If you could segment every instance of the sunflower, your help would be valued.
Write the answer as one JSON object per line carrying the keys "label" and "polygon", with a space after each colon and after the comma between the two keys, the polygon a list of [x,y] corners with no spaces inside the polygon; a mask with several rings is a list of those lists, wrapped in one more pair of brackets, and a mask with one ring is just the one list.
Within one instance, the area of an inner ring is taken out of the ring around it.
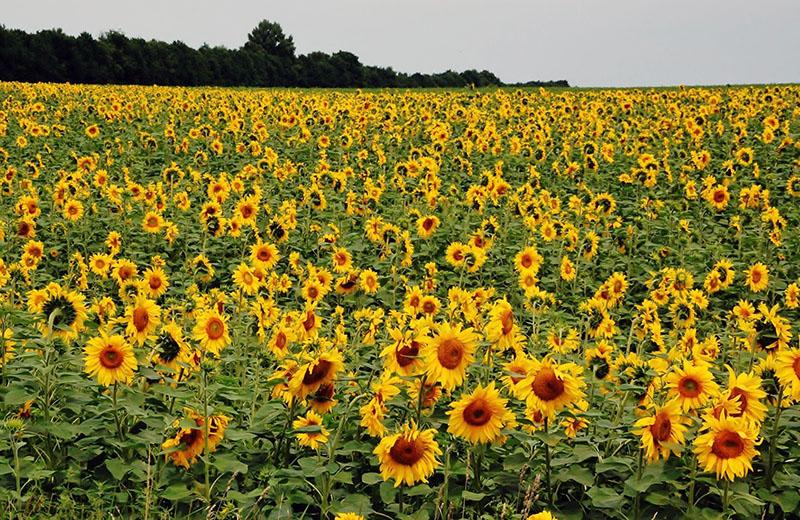
{"label": "sunflower", "polygon": [[698,462],[706,472],[714,472],[719,479],[733,480],[737,477],[744,477],[752,468],[752,460],[758,454],[755,448],[760,442],[758,435],[758,427],[753,423],[743,418],[728,417],[723,413],[719,419],[712,416],[707,416],[700,430],[706,432],[697,436],[694,442],[694,452],[698,457]]}
{"label": "sunflower", "polygon": [[665,377],[665,381],[669,398],[676,399],[681,405],[683,411],[695,410],[706,404],[710,398],[716,395],[718,391],[718,386],[707,366],[697,366],[685,362],[683,368],[677,368]]}
{"label": "sunflower", "polygon": [[146,342],[155,331],[160,323],[161,308],[152,301],[143,295],[137,295],[132,306],[127,307],[125,316],[127,323],[126,332],[128,337],[140,345]]}
{"label": "sunflower", "polygon": [[800,349],[795,348],[782,351],[777,354],[775,361],[775,365],[776,375],[784,389],[793,399],[800,400]]}
{"label": "sunflower", "polygon": [[526,520],[558,520],[556,516],[555,516],[550,512],[545,510],[535,514],[528,516]]}
{"label": "sunflower", "polygon": [[63,211],[63,216],[68,220],[74,222],[78,221],[82,217],[84,213],[84,209],[83,204],[79,201],[74,199],[70,199],[65,203]]}
{"label": "sunflower", "polygon": [[383,438],[373,452],[378,457],[382,478],[386,481],[393,478],[397,487],[404,483],[410,486],[420,482],[426,482],[440,464],[436,457],[442,453],[435,439],[436,429],[419,430],[416,425],[414,423],[404,425],[398,433]]}
{"label": "sunflower", "polygon": [[333,520],[365,520],[365,517],[356,513],[348,512],[340,513],[335,516]]}
{"label": "sunflower", "polygon": [[730,195],[726,186],[721,184],[714,186],[707,191],[705,195],[706,199],[710,205],[718,211],[724,210],[727,206],[730,199]]}
{"label": "sunflower", "polygon": [[474,359],[473,353],[480,337],[472,328],[463,329],[458,323],[454,327],[447,323],[436,325],[435,334],[426,344],[422,352],[429,382],[439,382],[445,390],[451,390],[463,383],[467,368]]}
{"label": "sunflower", "polygon": [[681,403],[674,399],[661,406],[656,406],[651,415],[638,420],[635,424],[634,432],[641,437],[642,446],[646,452],[647,460],[652,462],[662,458],[666,460],[677,445],[682,445],[685,440],[685,433],[687,429],[688,418],[682,414]]}
{"label": "sunflower", "polygon": [[564,255],[561,262],[560,267],[560,276],[562,280],[569,281],[574,280],[576,276],[577,272],[575,268],[574,263],[570,260],[568,256]]}
{"label": "sunflower", "polygon": [[427,340],[428,329],[423,325],[415,327],[413,324],[411,330],[405,331],[399,328],[389,327],[388,333],[392,340],[381,352],[386,370],[405,376],[414,376],[423,372],[425,368],[425,362],[421,355],[421,351]]}
{"label": "sunflower", "polygon": [[544,417],[552,419],[556,413],[568,405],[573,404],[584,398],[582,388],[586,385],[582,378],[582,368],[570,363],[559,365],[547,357],[541,361],[531,358],[531,363],[525,378],[518,382],[513,389],[516,396],[521,399],[525,399],[528,408],[539,411]]}
{"label": "sunflower", "polygon": [[215,307],[204,311],[197,317],[193,332],[192,338],[200,343],[201,347],[215,356],[219,356],[221,350],[229,345],[231,341],[226,317],[219,312]]}
{"label": "sunflower", "polygon": [[156,300],[166,292],[169,286],[169,282],[166,274],[162,268],[158,267],[153,267],[145,271],[142,276],[143,280],[143,285],[148,296],[153,299]]}
{"label": "sunflower", "polygon": [[103,278],[107,277],[113,261],[112,257],[110,255],[99,253],[95,253],[90,257],[89,264],[92,271]]}
{"label": "sunflower", "polygon": [[341,353],[338,349],[329,349],[324,351],[317,356],[313,357],[306,363],[300,366],[294,373],[289,382],[289,389],[293,395],[301,399],[305,399],[308,395],[316,393],[323,385],[332,383],[335,379],[337,372],[343,368],[343,357]]}
{"label": "sunflower", "polygon": [[313,411],[309,411],[305,417],[301,417],[293,421],[292,425],[295,430],[304,430],[296,433],[299,444],[317,450],[320,445],[328,441],[329,431],[324,427],[322,417]]}
{"label": "sunflower", "polygon": [[169,368],[174,372],[178,372],[184,368],[180,365],[189,365],[192,361],[192,350],[184,339],[182,330],[175,322],[169,322],[162,326],[161,332],[155,341],[155,346],[150,356],[150,362],[154,365],[160,365]]}
{"label": "sunflower", "polygon": [[518,326],[515,322],[513,309],[506,299],[504,298],[493,305],[489,313],[489,322],[486,327],[486,336],[488,340],[502,350],[510,348],[516,349],[521,345],[523,338]]}
{"label": "sunflower", "polygon": [[730,413],[730,417],[742,417],[757,424],[761,424],[766,416],[767,408],[762,402],[766,397],[766,392],[761,388],[762,384],[761,378],[754,374],[750,373],[742,373],[737,375],[731,367],[728,367],[729,377],[727,386],[728,390],[724,396],[725,400],[738,402],[738,411]]}
{"label": "sunflower", "polygon": [[508,400],[501,397],[493,382],[486,387],[478,386],[469,394],[464,394],[459,400],[452,403],[451,408],[447,413],[450,417],[447,431],[458,437],[462,438],[473,444],[493,442],[501,437],[501,430],[508,427],[513,427],[515,423],[514,414],[508,410],[507,405]]}
{"label": "sunflower", "polygon": [[342,247],[336,247],[333,252],[331,261],[334,271],[338,273],[346,273],[350,271],[352,267],[352,257],[348,250]]}
{"label": "sunflower", "polygon": [[207,443],[205,436],[206,425],[204,417],[190,409],[185,409],[183,413],[187,416],[182,420],[176,420],[172,425],[179,430],[174,437],[166,440],[162,445],[162,449],[166,452],[166,458],[171,459],[176,466],[181,466],[188,469],[206,449],[206,444],[209,452],[214,452],[224,436],[225,431],[229,423],[229,418],[223,415],[213,415],[208,417],[208,438]]}
{"label": "sunflower", "polygon": [[417,219],[416,225],[418,234],[421,238],[426,239],[430,237],[436,230],[440,224],[440,219],[435,216],[427,215],[429,216],[422,216]]}
{"label": "sunflower", "polygon": [[51,283],[40,295],[39,301],[29,298],[29,309],[34,312],[40,312],[45,320],[39,325],[45,336],[55,336],[67,342],[74,340],[83,329],[87,314],[87,310],[84,303],[85,299],[82,294],[64,289],[59,284]]}
{"label": "sunflower", "polygon": [[769,272],[767,266],[760,262],[748,267],[745,285],[753,292],[759,292],[767,288],[769,281]]}
{"label": "sunflower", "polygon": [[133,378],[134,372],[138,367],[137,360],[132,348],[121,335],[115,335],[109,336],[103,333],[98,337],[92,338],[84,348],[85,360],[84,373],[96,378],[100,384],[107,387],[113,384],[119,383],[128,384]]}
{"label": "sunflower", "polygon": [[261,282],[247,263],[241,262],[234,272],[233,276],[233,280],[236,286],[246,294],[251,295],[255,294],[258,290],[261,284]]}
{"label": "sunflower", "polygon": [[275,327],[267,345],[270,351],[279,359],[283,359],[289,352],[288,348],[293,340],[293,335],[291,329],[281,326]]}

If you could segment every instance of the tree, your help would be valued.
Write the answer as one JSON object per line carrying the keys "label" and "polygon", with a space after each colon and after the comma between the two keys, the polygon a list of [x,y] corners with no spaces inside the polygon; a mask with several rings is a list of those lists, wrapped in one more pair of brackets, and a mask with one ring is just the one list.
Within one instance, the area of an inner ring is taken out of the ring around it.
{"label": "tree", "polygon": [[292,36],[286,36],[279,24],[267,20],[263,20],[252,30],[248,36],[248,40],[243,47],[247,50],[260,50],[270,55],[275,56],[280,58],[291,59],[295,58],[295,48]]}

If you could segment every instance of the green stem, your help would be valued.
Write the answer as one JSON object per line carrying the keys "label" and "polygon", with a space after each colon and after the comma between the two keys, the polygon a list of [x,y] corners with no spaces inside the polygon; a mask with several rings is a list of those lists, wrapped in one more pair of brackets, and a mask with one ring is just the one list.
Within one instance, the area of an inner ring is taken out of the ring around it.
{"label": "green stem", "polygon": [[115,382],[112,391],[112,405],[116,428],[117,434],[120,440],[124,440],[125,438],[122,430],[122,426],[121,421],[119,417],[117,396],[118,394],[118,382]]}
{"label": "green stem", "polygon": [[[637,487],[640,480],[641,481],[643,465],[643,451],[641,448],[638,450],[637,469],[636,473]],[[640,517],[641,495],[637,490],[635,498],[633,513],[633,519],[638,520]]]}
{"label": "green stem", "polygon": [[210,485],[210,481],[209,438],[209,423],[208,402],[207,379],[207,374],[206,370],[203,370],[202,382],[203,386],[203,405],[204,409],[203,413],[204,419],[204,455],[203,459],[204,465],[204,472],[205,494],[206,502],[210,505],[211,490]]}
{"label": "green stem", "polygon": [[728,511],[729,507],[729,490],[730,480],[725,479],[724,483],[723,500],[723,513],[727,516]]}
{"label": "green stem", "polygon": [[[552,509],[553,505],[553,497],[551,483],[551,457],[549,444],[546,438],[544,447],[545,451],[545,477],[547,500],[548,504]],[[548,432],[548,428],[549,418],[544,418],[544,431],[546,435]]]}
{"label": "green stem", "polygon": [[782,412],[783,386],[779,384],[779,391],[777,397],[775,418],[770,438],[770,442],[768,454],[767,469],[766,477],[768,490],[771,490],[773,478],[775,470],[774,465],[775,454],[777,447],[779,423]]}

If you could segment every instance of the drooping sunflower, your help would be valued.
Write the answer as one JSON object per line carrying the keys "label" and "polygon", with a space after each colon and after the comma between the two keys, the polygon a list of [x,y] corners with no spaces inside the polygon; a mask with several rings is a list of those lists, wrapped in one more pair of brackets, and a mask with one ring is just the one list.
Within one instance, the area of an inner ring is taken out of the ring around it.
{"label": "drooping sunflower", "polygon": [[393,478],[397,487],[404,483],[409,486],[413,485],[419,482],[425,482],[440,464],[436,457],[442,453],[435,439],[436,429],[419,430],[416,425],[413,423],[404,425],[398,433],[384,437],[373,452],[378,457],[382,478],[386,481]]}
{"label": "drooping sunflower", "polygon": [[304,399],[309,395],[317,392],[323,385],[332,383],[335,379],[337,374],[343,367],[343,357],[341,352],[337,349],[326,349],[316,356],[312,357],[308,362],[300,366],[294,373],[289,382],[289,389],[292,394],[300,399]]}
{"label": "drooping sunflower", "polygon": [[447,413],[450,417],[447,431],[474,444],[493,442],[501,437],[501,430],[508,427],[513,427],[515,420],[513,412],[509,411],[507,407],[507,399],[501,398],[492,381],[487,387],[478,386],[469,394],[464,394],[459,400],[452,403],[451,408]]}
{"label": "drooping sunflower", "polygon": [[660,458],[668,459],[675,445],[682,445],[685,441],[685,433],[687,429],[688,418],[682,412],[680,402],[674,399],[661,406],[656,406],[651,414],[638,420],[635,424],[634,432],[641,437],[641,445],[645,449],[647,461],[654,461]]}
{"label": "drooping sunflower", "polygon": [[193,330],[193,339],[199,342],[201,347],[215,356],[219,356],[221,350],[229,345],[231,341],[226,317],[219,312],[215,307],[204,311],[196,318],[196,323]]}
{"label": "drooping sunflower", "polygon": [[513,390],[516,396],[521,399],[525,399],[528,408],[539,411],[544,417],[552,419],[556,413],[568,405],[574,404],[585,397],[582,389],[585,385],[582,375],[582,368],[572,363],[558,365],[548,357],[542,360],[532,359],[526,377],[516,384]]}
{"label": "drooping sunflower", "polygon": [[322,444],[327,442],[329,434],[328,430],[324,427],[322,417],[313,411],[309,411],[305,417],[301,417],[293,421],[292,425],[295,430],[305,430],[296,433],[298,441],[301,446],[306,446],[316,450]]}
{"label": "drooping sunflower", "polygon": [[136,356],[132,348],[121,335],[107,335],[103,333],[98,337],[90,339],[84,348],[85,360],[84,372],[96,378],[100,384],[107,387],[116,383],[128,384],[133,378],[134,373],[138,367]]}
{"label": "drooping sunflower", "polygon": [[452,325],[448,323],[442,323],[436,326],[435,334],[426,344],[423,349],[422,355],[424,359],[428,381],[441,383],[444,389],[451,390],[463,383],[467,368],[474,359],[474,352],[480,337],[472,328],[463,329],[460,324]]}
{"label": "drooping sunflower", "polygon": [[[166,453],[166,458],[171,460],[177,466],[181,466],[187,469],[193,464],[206,448],[206,431],[205,417],[188,408],[183,411],[186,417],[182,420],[178,419],[173,423],[173,427],[178,429],[176,435],[163,443],[162,448]],[[226,429],[229,423],[229,418],[223,415],[210,415],[208,419],[208,452],[214,452],[218,444],[222,441]]]}
{"label": "drooping sunflower", "polygon": [[127,323],[126,332],[130,339],[140,345],[146,342],[153,334],[160,323],[161,308],[152,301],[143,295],[139,295],[135,299],[132,305],[127,308],[125,314]]}
{"label": "drooping sunflower", "polygon": [[57,337],[66,342],[74,340],[83,329],[87,314],[84,296],[79,292],[67,290],[55,283],[50,283],[38,297],[29,298],[29,311],[42,313],[43,318],[40,328],[44,335]]}
{"label": "drooping sunflower", "polygon": [[736,418],[728,417],[723,413],[719,419],[707,415],[700,431],[705,431],[694,440],[694,451],[702,468],[707,472],[714,472],[719,479],[733,480],[737,477],[744,477],[752,468],[752,460],[757,454],[755,447],[760,443],[758,436],[758,426],[744,418]]}
{"label": "drooping sunflower", "polygon": [[684,411],[695,410],[706,404],[710,398],[718,394],[718,386],[714,379],[713,375],[706,366],[698,366],[685,363],[682,369],[677,367],[664,378],[670,399],[676,398]]}

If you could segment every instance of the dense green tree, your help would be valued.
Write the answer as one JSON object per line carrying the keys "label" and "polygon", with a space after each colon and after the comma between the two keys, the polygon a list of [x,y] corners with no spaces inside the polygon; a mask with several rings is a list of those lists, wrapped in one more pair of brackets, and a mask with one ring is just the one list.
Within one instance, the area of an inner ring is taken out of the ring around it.
{"label": "dense green tree", "polygon": [[[333,54],[317,52],[296,56],[294,41],[277,23],[264,20],[251,31],[245,44],[239,49],[204,46],[194,49],[179,41],[170,43],[129,37],[118,31],[106,32],[96,39],[85,32],[76,37],[65,34],[61,29],[44,30],[33,34],[0,26],[0,80],[9,81],[178,85],[344,87],[453,87],[503,85],[492,72],[470,70],[462,72],[447,71],[439,74],[402,74],[388,68],[363,65],[357,56],[347,51],[339,51]],[[525,86],[568,86],[566,81],[554,82],[528,82]]]}

